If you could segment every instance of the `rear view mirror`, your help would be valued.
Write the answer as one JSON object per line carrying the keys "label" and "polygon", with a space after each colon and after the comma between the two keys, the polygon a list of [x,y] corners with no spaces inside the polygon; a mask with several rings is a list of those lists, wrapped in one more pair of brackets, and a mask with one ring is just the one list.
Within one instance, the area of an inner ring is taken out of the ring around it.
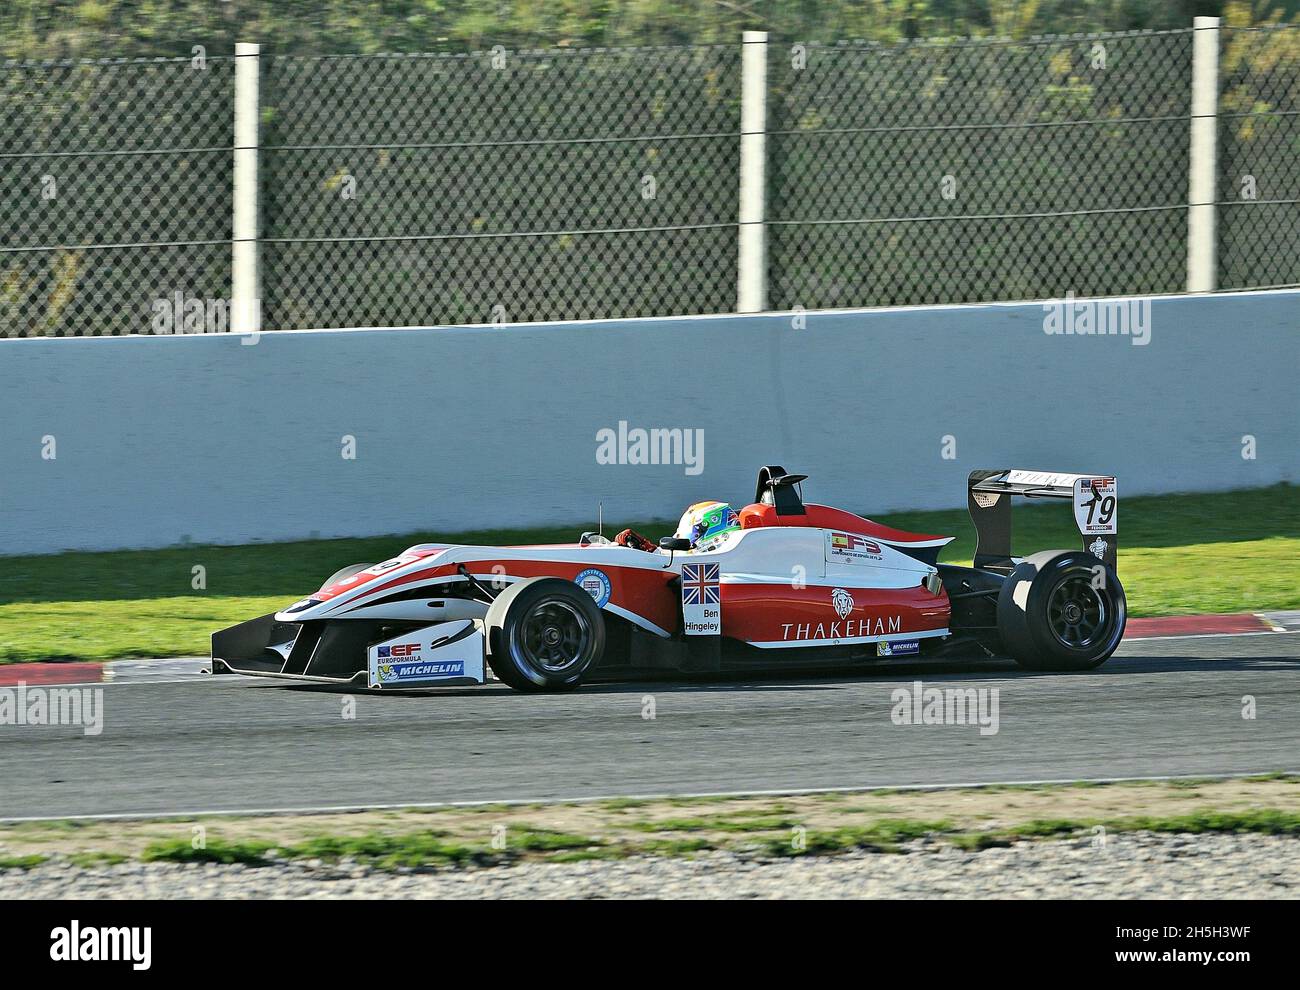
{"label": "rear view mirror", "polygon": [[689,551],[691,548],[691,542],[687,539],[670,536],[665,536],[660,539],[659,544],[660,548],[671,551]]}

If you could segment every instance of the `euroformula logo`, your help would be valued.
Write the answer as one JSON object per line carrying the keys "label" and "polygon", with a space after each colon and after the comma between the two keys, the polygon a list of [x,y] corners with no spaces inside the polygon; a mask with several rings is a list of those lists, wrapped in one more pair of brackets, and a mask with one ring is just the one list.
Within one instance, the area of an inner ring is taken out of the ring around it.
{"label": "euroformula logo", "polygon": [[378,647],[378,658],[386,659],[415,658],[419,656],[421,649],[421,643],[405,643]]}
{"label": "euroformula logo", "polygon": [[704,430],[700,428],[652,428],[630,427],[627,421],[620,420],[616,428],[605,427],[597,431],[595,438],[597,443],[596,462],[602,465],[682,465],[686,476],[700,475],[704,468]]}
{"label": "euroformula logo", "polygon": [[1073,291],[1066,293],[1064,299],[1042,303],[1045,314],[1043,325],[1044,334],[1050,335],[1103,336],[1114,335],[1128,335],[1135,346],[1145,346],[1151,342],[1151,299],[1109,299],[1076,301]]}

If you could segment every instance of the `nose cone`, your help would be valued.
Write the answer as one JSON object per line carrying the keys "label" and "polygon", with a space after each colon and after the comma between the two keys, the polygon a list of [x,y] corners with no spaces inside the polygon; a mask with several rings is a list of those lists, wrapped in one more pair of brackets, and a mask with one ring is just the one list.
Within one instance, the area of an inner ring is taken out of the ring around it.
{"label": "nose cone", "polygon": [[327,611],[337,617],[340,597],[351,599],[364,597],[365,591],[390,584],[408,574],[420,572],[431,565],[437,566],[451,561],[448,551],[454,549],[453,545],[425,544],[409,548],[399,556],[356,572],[324,586],[320,590],[277,614],[279,621],[303,622],[325,617]]}
{"label": "nose cone", "polygon": [[304,622],[318,617],[324,603],[315,597],[304,599],[275,614],[275,620],[281,622]]}

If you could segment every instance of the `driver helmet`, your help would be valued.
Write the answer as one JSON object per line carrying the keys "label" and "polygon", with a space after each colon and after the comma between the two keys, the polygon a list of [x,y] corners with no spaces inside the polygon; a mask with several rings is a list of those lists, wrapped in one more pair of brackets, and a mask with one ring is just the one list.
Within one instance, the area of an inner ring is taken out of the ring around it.
{"label": "driver helmet", "polygon": [[702,501],[690,506],[683,515],[675,534],[677,538],[690,540],[693,550],[706,550],[714,548],[729,534],[741,529],[738,513],[728,503],[716,501]]}

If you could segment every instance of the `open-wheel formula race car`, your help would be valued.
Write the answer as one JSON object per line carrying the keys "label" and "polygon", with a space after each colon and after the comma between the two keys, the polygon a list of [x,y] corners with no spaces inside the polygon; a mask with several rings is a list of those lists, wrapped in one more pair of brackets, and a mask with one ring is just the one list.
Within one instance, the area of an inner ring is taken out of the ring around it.
{"label": "open-wheel formula race car", "polygon": [[[759,471],[755,502],[738,511],[731,531],[704,547],[678,535],[653,544],[628,530],[612,541],[588,532],[575,544],[521,547],[420,544],[383,563],[348,566],[328,579],[317,592],[283,610],[219,631],[212,636],[212,672],[302,679],[382,689],[484,684],[490,675],[521,691],[568,690],[587,679],[628,677],[656,671],[797,670],[897,657],[998,655],[1035,670],[1078,671],[1100,666],[1118,646],[1126,624],[1126,599],[1116,574],[1117,494],[1113,477],[1007,470],[975,470],[968,478],[968,507],[979,537],[973,567],[937,563],[939,552],[953,538],[896,530],[847,511],[802,501],[803,476],[767,465]],[[1011,554],[1011,501],[1014,497],[1071,499],[1083,549],[1041,551],[1021,560]]]}

